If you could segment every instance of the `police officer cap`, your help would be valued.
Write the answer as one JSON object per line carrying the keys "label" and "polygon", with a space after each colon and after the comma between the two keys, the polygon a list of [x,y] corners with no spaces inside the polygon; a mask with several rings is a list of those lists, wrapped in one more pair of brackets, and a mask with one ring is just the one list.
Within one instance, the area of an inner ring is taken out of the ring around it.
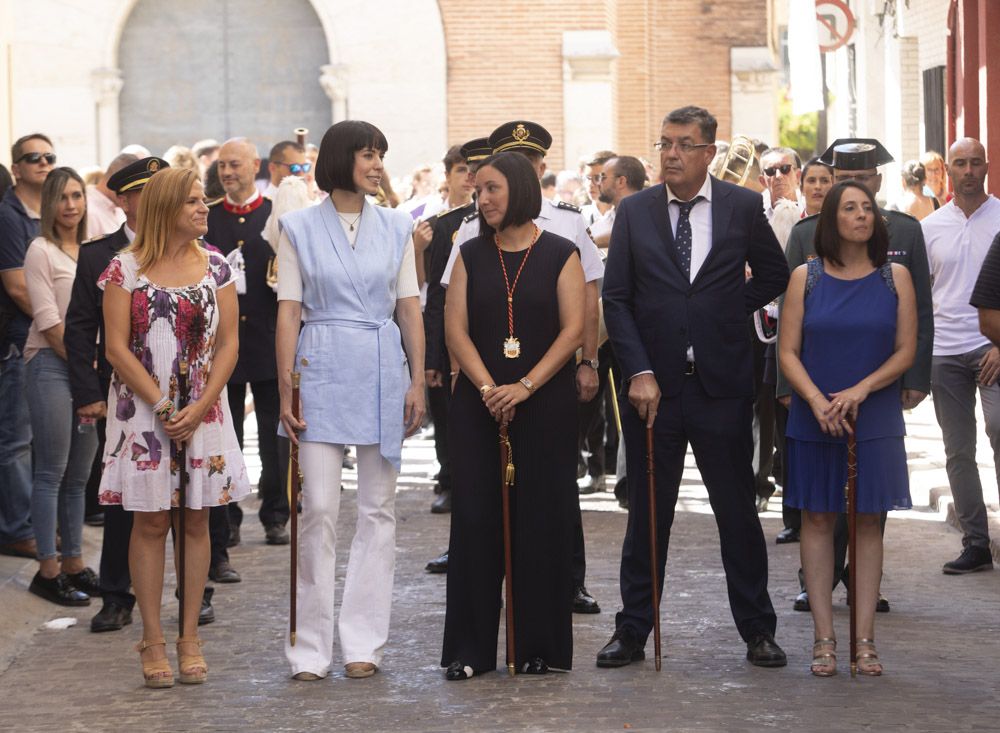
{"label": "police officer cap", "polygon": [[494,154],[510,150],[546,154],[552,143],[552,136],[545,128],[534,122],[520,120],[506,123],[498,127],[489,137],[489,144]]}
{"label": "police officer cap", "polygon": [[131,191],[141,190],[155,172],[170,167],[166,160],[152,156],[134,162],[119,170],[109,178],[107,184],[108,188],[116,194],[121,194]]}
{"label": "police officer cap", "polygon": [[869,170],[893,162],[893,158],[886,148],[876,139],[870,138],[842,138],[834,141],[821,157],[822,162],[840,170]]}
{"label": "police officer cap", "polygon": [[467,163],[473,163],[478,162],[488,157],[492,154],[492,147],[490,146],[488,138],[483,137],[470,140],[461,147],[460,152]]}

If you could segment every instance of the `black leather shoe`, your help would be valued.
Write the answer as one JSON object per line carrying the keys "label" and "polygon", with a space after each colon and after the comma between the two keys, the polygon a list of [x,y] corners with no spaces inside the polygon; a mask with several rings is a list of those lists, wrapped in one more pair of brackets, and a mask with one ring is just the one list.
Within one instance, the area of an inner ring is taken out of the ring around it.
{"label": "black leather shoe", "polygon": [[198,625],[201,626],[212,623],[216,620],[213,606],[211,604],[211,600],[214,593],[214,588],[210,587],[206,587],[203,594],[201,606],[198,619]]}
{"label": "black leather shoe", "polygon": [[430,510],[432,514],[443,514],[450,513],[452,509],[452,495],[450,489],[443,489],[436,497],[432,503]]}
{"label": "black leather shoe", "polygon": [[232,548],[238,546],[241,542],[241,534],[239,526],[232,526],[230,529],[230,533],[226,545],[227,548]]}
{"label": "black leather shoe", "polygon": [[438,574],[441,573],[446,573],[448,569],[448,552],[446,552],[426,564],[425,568],[427,572]]}
{"label": "black leather shoe", "polygon": [[527,662],[524,663],[521,670],[522,673],[530,675],[543,675],[548,673],[549,669],[547,665],[543,659],[536,657]]}
{"label": "black leather shoe", "polygon": [[67,575],[61,572],[53,578],[44,578],[38,571],[29,586],[29,592],[58,605],[69,606],[90,606],[90,596],[72,585]]}
{"label": "black leather shoe", "polygon": [[356,459],[345,451],[344,457],[342,461],[342,469],[347,470],[354,470],[356,467]]}
{"label": "black leather shoe", "polygon": [[288,531],[283,524],[275,523],[265,527],[265,532],[266,544],[271,545],[288,545],[290,542],[290,536]]}
{"label": "black leather shoe", "polygon": [[84,521],[87,526],[92,526],[99,527],[104,526],[104,512],[97,512],[95,513],[86,515]]}
{"label": "black leather shoe", "polygon": [[807,592],[802,590],[796,597],[793,603],[793,610],[803,612],[809,612],[811,609]]}
{"label": "black leather shoe", "polygon": [[209,577],[212,581],[219,583],[237,583],[241,582],[241,577],[238,572],[233,569],[228,561],[224,561],[210,568]]}
{"label": "black leather shoe", "polygon": [[761,667],[784,667],[787,663],[786,655],[774,640],[773,635],[768,632],[758,632],[747,643],[747,659],[751,664]]}
{"label": "black leather shoe", "polygon": [[475,674],[472,668],[465,665],[460,661],[455,661],[448,666],[445,675],[447,681],[456,681],[467,680]]}
{"label": "black leather shoe", "polygon": [[626,666],[632,662],[643,660],[645,656],[643,648],[636,639],[634,634],[629,628],[623,628],[615,631],[610,640],[597,655],[597,666],[603,668],[614,668]]}
{"label": "black leather shoe", "polygon": [[589,593],[585,587],[581,585],[575,589],[573,604],[573,612],[580,614],[595,614],[600,613],[601,609],[595,599]]}
{"label": "black leather shoe", "polygon": [[67,574],[70,584],[74,587],[92,597],[101,596],[101,591],[98,575],[89,567],[85,567],[81,572],[72,574]]}
{"label": "black leather shoe", "polygon": [[776,537],[776,544],[796,543],[800,541],[800,534],[798,529],[787,527],[780,531]]}
{"label": "black leather shoe", "polygon": [[890,612],[890,605],[888,600],[885,596],[880,593],[876,606],[876,612],[881,613],[886,613]]}
{"label": "black leather shoe", "polygon": [[97,633],[121,630],[124,626],[132,623],[132,611],[113,602],[106,601],[99,612],[92,618],[90,628],[92,632]]}

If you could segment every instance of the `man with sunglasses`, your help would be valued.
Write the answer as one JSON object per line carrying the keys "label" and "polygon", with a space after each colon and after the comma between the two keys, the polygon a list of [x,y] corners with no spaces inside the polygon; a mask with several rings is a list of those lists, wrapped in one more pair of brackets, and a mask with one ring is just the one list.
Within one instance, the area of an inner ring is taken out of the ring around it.
{"label": "man with sunglasses", "polygon": [[286,176],[293,175],[305,179],[312,169],[312,164],[307,160],[304,146],[292,141],[285,140],[277,143],[270,150],[268,163],[269,183],[263,193],[264,197],[273,201],[277,193],[280,183]]}
{"label": "man with sunglasses", "polygon": [[11,172],[16,184],[7,190],[0,205],[0,344],[0,554],[35,558],[36,550],[30,519],[30,496],[32,481],[31,442],[32,438],[24,387],[24,366],[22,352],[30,324],[32,312],[23,271],[24,259],[28,245],[39,233],[42,185],[56,162],[51,140],[40,132],[20,137],[11,148]]}
{"label": "man with sunglasses", "polygon": [[[930,393],[932,350],[934,339],[934,323],[928,257],[921,225],[915,218],[904,213],[880,208],[879,212],[886,223],[889,236],[888,261],[906,265],[913,279],[918,315],[918,335],[916,356],[913,365],[902,377],[901,401],[904,409],[913,409]],[[877,168],[893,161],[893,157],[878,140],[867,138],[843,138],[835,140],[820,158],[821,162],[833,167],[835,184],[851,179],[868,188],[873,195],[878,195],[883,179]],[[791,270],[815,257],[814,238],[819,214],[803,219],[793,227],[786,248],[786,255]],[[846,515],[841,515],[835,527],[835,584],[843,581],[846,587],[845,561],[847,548],[847,530]],[[786,407],[790,404],[791,392],[787,381],[779,369],[776,390],[777,397]],[[799,575],[801,589],[793,604],[794,610],[808,612],[810,607],[801,571]],[[876,610],[883,613],[890,610],[889,600],[880,594]],[[882,513],[883,532],[886,516]]]}
{"label": "man with sunglasses", "polygon": [[761,174],[758,179],[763,191],[765,212],[770,222],[782,201],[790,202],[795,205],[800,214],[803,208],[799,198],[799,185],[801,174],[801,160],[793,149],[780,147],[767,149],[760,157]]}

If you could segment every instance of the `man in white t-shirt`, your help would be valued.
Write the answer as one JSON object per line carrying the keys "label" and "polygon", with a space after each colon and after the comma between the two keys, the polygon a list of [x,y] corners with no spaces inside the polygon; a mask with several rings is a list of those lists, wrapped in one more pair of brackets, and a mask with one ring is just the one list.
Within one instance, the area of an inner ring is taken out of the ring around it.
{"label": "man in white t-shirt", "polygon": [[977,427],[975,413],[977,388],[980,396],[986,431],[993,449],[995,469],[1000,467],[1000,385],[996,382],[1000,371],[1000,351],[979,330],[978,312],[968,301],[993,239],[1000,230],[1000,200],[984,191],[988,165],[984,146],[972,137],[956,140],[949,150],[947,167],[954,191],[954,199],[921,221],[932,278],[934,329],[931,388],[937,420],[942,430],[949,482],[963,535],[963,550],[959,557],[943,565],[944,574],[963,574],[992,568],[988,522],[976,456]]}

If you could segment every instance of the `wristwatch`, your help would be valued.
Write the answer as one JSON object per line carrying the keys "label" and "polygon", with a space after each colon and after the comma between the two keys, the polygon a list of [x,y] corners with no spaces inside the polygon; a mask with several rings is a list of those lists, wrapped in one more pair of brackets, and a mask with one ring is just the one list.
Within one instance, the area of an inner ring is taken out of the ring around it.
{"label": "wristwatch", "polygon": [[585,365],[591,368],[596,371],[598,370],[599,360],[595,358],[596,359],[581,359],[577,366]]}
{"label": "wristwatch", "polygon": [[529,395],[535,393],[535,387],[533,383],[525,376],[519,380],[520,384],[526,388],[529,393]]}

